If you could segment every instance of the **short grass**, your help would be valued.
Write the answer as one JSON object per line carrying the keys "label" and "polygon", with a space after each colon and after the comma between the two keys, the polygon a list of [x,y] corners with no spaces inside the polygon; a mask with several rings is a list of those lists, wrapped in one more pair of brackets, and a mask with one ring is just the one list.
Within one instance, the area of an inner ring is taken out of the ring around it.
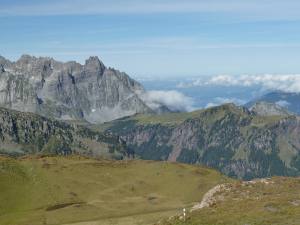
{"label": "short grass", "polygon": [[232,184],[230,191],[226,191],[216,195],[220,198],[215,204],[210,207],[201,209],[188,214],[185,222],[178,218],[173,219],[160,223],[162,225],[247,225],[296,225],[300,224],[300,178],[292,178],[276,177],[271,179],[271,183],[267,184],[260,183],[243,185],[239,182]]}
{"label": "short grass", "polygon": [[158,115],[149,115],[141,114],[134,117],[134,119],[136,119],[138,123],[139,124],[143,125],[148,124],[157,124],[168,125],[172,126],[173,125],[177,125],[183,123],[185,120],[195,118],[199,116],[203,110],[196,110],[198,111],[188,112],[190,113],[185,112],[179,113],[169,113]]}
{"label": "short grass", "polygon": [[102,161],[74,156],[68,157],[28,157],[20,159],[0,158],[0,221],[1,225],[74,224],[82,225],[115,224],[129,225],[140,224],[152,224],[161,219],[177,214],[184,207],[189,207],[201,199],[205,192],[217,184],[230,181],[225,177],[211,169],[195,166],[163,162],[141,161]]}

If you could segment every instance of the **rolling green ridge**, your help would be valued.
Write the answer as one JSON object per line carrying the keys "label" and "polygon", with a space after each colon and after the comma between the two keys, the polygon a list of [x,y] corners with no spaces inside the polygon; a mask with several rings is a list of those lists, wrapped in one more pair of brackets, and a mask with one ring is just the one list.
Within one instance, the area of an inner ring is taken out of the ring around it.
{"label": "rolling green ridge", "polygon": [[142,161],[112,161],[96,160],[77,156],[59,157],[46,157],[29,156],[22,158],[14,159],[4,157],[0,158],[0,225],[31,225],[46,224],[50,225],[73,224],[80,225],[87,224],[92,225],[120,224],[124,225],[145,224],[152,224],[160,219],[167,218],[180,212],[183,207],[190,207],[199,201],[205,192],[217,184],[232,181],[219,173],[211,169],[196,166],[164,162]]}
{"label": "rolling green ridge", "polygon": [[126,141],[128,148],[135,152],[136,156],[142,159],[161,160],[175,161],[194,164],[201,164],[218,169],[227,175],[248,180],[254,178],[272,176],[276,175],[283,176],[296,176],[300,174],[300,143],[299,139],[300,133],[300,121],[297,116],[289,115],[260,116],[242,107],[238,107],[232,104],[227,104],[220,106],[189,113],[175,113],[160,115],[137,115],[133,117],[129,117],[93,127],[96,130],[101,130],[111,134],[119,135],[122,139]]}

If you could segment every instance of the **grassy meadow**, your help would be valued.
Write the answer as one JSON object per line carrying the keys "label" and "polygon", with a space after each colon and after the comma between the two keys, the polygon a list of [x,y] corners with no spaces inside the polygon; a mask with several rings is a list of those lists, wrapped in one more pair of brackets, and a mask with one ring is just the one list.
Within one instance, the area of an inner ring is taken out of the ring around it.
{"label": "grassy meadow", "polygon": [[206,192],[215,185],[229,181],[230,180],[214,170],[196,166],[164,162],[142,161],[107,161],[90,159],[77,156],[63,157],[27,157],[15,159],[4,157],[0,158],[0,225],[61,225],[65,224],[80,225],[102,225],[111,224],[118,225],[153,224],[160,220],[178,214],[185,207],[189,208],[199,201]]}

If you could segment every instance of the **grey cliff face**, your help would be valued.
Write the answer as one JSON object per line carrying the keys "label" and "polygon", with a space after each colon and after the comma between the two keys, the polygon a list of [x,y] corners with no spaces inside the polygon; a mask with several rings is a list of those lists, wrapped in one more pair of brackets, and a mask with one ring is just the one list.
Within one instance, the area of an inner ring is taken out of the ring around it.
{"label": "grey cliff face", "polygon": [[100,123],[131,115],[138,113],[149,113],[153,111],[140,99],[138,94],[144,92],[143,87],[137,82],[132,79],[126,74],[110,68],[106,68],[102,62],[96,57],[91,57],[82,65],[73,61],[65,63],[59,62],[51,58],[38,58],[26,55],[23,55],[17,62],[11,62],[2,57],[0,59],[0,106],[21,111],[37,113],[44,116],[60,119],[67,119],[74,120],[83,119],[93,123]]}

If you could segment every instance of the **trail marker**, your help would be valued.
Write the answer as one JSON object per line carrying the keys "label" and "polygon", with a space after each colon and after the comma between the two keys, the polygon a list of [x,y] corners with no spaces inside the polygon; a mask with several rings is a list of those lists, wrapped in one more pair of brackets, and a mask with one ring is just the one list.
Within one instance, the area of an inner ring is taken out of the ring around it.
{"label": "trail marker", "polygon": [[186,220],[186,209],[184,207],[183,212],[183,217],[185,223]]}

